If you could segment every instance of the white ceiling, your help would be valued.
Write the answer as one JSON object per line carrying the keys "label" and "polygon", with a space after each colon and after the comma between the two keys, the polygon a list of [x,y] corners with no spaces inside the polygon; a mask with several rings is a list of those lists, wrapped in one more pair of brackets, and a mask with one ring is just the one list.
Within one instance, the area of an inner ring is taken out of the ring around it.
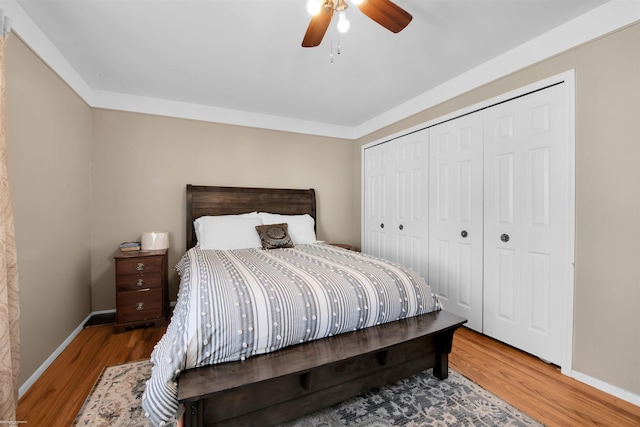
{"label": "white ceiling", "polygon": [[[607,0],[395,0],[397,4],[413,15],[413,20],[404,31],[395,35],[367,18],[354,5],[347,10],[352,29],[339,37],[335,28],[336,16],[321,45],[315,48],[301,48],[301,42],[310,18],[306,10],[306,0],[17,0],[17,4],[90,90],[110,97],[132,96],[161,101],[175,101],[186,108],[209,107],[232,116],[256,114],[286,120],[307,122],[343,129],[356,128],[474,68],[604,4]],[[338,43],[342,54],[335,54]]]}

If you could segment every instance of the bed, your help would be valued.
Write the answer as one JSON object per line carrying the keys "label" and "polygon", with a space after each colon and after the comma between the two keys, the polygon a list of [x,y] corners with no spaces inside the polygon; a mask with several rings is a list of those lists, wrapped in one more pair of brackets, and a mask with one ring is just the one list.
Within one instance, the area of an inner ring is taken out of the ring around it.
{"label": "bed", "polygon": [[[143,397],[143,409],[155,425],[170,425],[176,415],[182,415],[185,426],[234,425],[275,425],[332,405],[371,389],[431,368],[438,379],[446,379],[454,331],[467,320],[443,310],[428,286],[416,273],[399,265],[315,240],[316,199],[314,190],[198,186],[186,185],[186,253],[176,267],[182,278],[178,298],[167,332],[152,353],[153,371]],[[260,248],[245,243],[231,248],[215,246],[225,232],[234,237],[236,223],[255,225],[260,243]],[[215,240],[209,239],[204,223],[218,227]]]}

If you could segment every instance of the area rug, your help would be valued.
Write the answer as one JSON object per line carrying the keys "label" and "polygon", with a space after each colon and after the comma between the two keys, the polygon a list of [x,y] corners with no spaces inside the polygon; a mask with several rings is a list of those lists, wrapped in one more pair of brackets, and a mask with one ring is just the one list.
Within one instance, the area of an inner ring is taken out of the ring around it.
{"label": "area rug", "polygon": [[[449,370],[449,379],[442,381],[437,379],[428,370],[391,385],[375,389],[367,393],[326,409],[285,424],[286,427],[338,427],[347,426],[370,427],[405,426],[410,427],[427,426],[542,426],[534,420],[453,370]],[[144,360],[105,368],[74,422],[74,426],[105,427],[109,426],[146,427],[151,426],[142,411],[140,404],[146,381],[150,377],[151,365],[148,360]]]}

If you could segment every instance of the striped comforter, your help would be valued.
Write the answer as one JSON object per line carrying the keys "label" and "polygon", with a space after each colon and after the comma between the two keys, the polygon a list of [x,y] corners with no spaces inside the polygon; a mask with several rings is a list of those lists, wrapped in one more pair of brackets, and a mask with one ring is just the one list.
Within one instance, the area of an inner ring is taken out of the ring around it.
{"label": "striped comforter", "polygon": [[186,253],[176,267],[181,277],[178,299],[167,331],[152,353],[153,370],[143,397],[143,410],[155,426],[174,423],[179,410],[177,399],[177,378],[182,370],[222,362],[240,360],[295,344],[372,326],[440,309],[440,304],[427,283],[416,273],[399,265],[325,244],[317,243],[283,249],[201,250],[195,247]]}

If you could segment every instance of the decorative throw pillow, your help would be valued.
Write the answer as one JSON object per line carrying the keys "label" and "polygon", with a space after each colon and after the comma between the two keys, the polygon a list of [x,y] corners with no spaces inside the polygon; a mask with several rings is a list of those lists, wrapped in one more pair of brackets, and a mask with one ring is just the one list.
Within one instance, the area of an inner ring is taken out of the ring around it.
{"label": "decorative throw pillow", "polygon": [[281,224],[260,225],[255,227],[257,231],[261,241],[263,249],[288,248],[293,247],[293,243],[288,233],[288,226],[285,222]]}
{"label": "decorative throw pillow", "polygon": [[288,232],[294,244],[294,245],[314,243],[317,241],[315,231],[315,221],[309,214],[299,215],[287,215],[259,212],[259,216],[261,217],[263,224],[272,224],[287,223],[288,227]]}

